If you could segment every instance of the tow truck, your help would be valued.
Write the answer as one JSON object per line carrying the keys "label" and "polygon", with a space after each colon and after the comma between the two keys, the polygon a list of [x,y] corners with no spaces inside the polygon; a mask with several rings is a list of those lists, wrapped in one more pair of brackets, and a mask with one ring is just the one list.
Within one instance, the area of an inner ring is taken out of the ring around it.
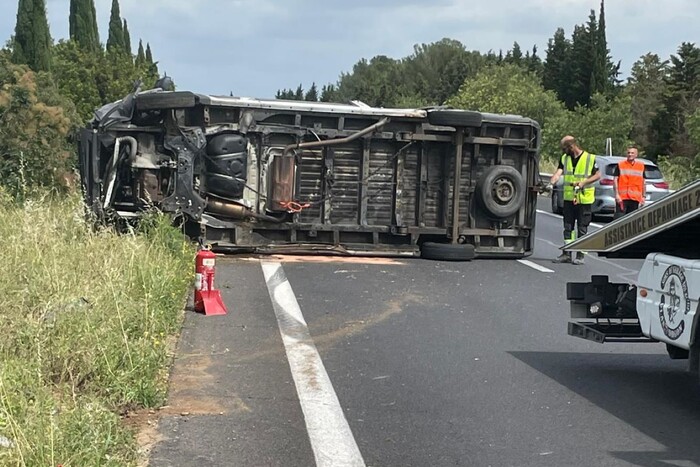
{"label": "tow truck", "polygon": [[568,324],[569,335],[600,343],[611,342],[653,342],[665,344],[671,359],[689,359],[689,371],[697,376],[700,372],[700,314],[699,310],[700,284],[700,179],[692,183],[652,204],[643,207],[563,247],[566,252],[594,252],[606,258],[636,258],[644,260],[635,283],[611,282],[608,276],[592,276],[590,282],[569,282],[566,286],[566,294],[570,304],[571,320]]}

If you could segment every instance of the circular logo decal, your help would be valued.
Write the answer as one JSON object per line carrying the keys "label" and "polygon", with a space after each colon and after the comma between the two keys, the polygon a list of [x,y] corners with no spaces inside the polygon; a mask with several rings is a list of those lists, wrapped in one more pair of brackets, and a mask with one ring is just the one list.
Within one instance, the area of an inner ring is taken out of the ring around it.
{"label": "circular logo decal", "polygon": [[683,334],[685,327],[684,316],[689,313],[691,304],[689,299],[687,282],[683,269],[676,265],[672,265],[667,268],[662,277],[660,286],[662,292],[659,303],[659,315],[660,321],[664,334],[672,340],[676,340]]}

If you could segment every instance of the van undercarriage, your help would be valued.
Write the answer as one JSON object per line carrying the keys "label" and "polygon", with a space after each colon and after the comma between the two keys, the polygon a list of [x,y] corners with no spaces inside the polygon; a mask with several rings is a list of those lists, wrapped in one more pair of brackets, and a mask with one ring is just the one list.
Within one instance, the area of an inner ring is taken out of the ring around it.
{"label": "van undercarriage", "polygon": [[538,156],[540,132],[537,123],[527,118],[441,108],[423,109],[376,109],[360,103],[336,104],[210,96],[185,92],[146,92],[129,95],[122,101],[97,110],[95,120],[80,133],[80,166],[86,201],[97,217],[107,222],[134,219],[152,207],[182,217],[188,235],[223,251],[300,252],[370,255],[419,255],[426,242],[441,259],[480,257],[524,257],[533,251],[537,192],[539,183]]}

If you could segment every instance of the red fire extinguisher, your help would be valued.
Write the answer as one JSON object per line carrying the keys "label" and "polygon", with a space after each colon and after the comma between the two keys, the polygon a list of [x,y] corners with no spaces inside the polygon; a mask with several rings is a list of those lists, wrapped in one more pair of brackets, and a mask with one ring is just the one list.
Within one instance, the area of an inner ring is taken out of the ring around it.
{"label": "red fire extinguisher", "polygon": [[214,284],[215,276],[216,255],[208,248],[203,248],[197,253],[195,263],[195,280],[194,309],[198,312],[202,312],[207,315],[221,315],[227,312],[226,308],[221,297],[220,291],[216,289]]}

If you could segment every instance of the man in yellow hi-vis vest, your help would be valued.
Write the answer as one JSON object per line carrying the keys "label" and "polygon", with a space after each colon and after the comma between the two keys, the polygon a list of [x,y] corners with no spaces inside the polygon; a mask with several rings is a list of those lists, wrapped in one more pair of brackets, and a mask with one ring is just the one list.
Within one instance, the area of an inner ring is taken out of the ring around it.
{"label": "man in yellow hi-vis vest", "polygon": [[[556,184],[560,177],[564,176],[563,195],[563,213],[564,235],[565,242],[568,243],[586,234],[592,218],[592,206],[595,200],[595,188],[592,184],[599,179],[601,175],[596,164],[595,156],[581,149],[573,136],[565,136],[561,141],[560,145],[564,153],[561,158],[557,169],[551,178],[552,185]],[[553,261],[558,263],[571,262],[575,264],[584,264],[584,254],[579,251],[574,259],[567,253],[563,253]],[[576,232],[573,228],[576,223]]]}

